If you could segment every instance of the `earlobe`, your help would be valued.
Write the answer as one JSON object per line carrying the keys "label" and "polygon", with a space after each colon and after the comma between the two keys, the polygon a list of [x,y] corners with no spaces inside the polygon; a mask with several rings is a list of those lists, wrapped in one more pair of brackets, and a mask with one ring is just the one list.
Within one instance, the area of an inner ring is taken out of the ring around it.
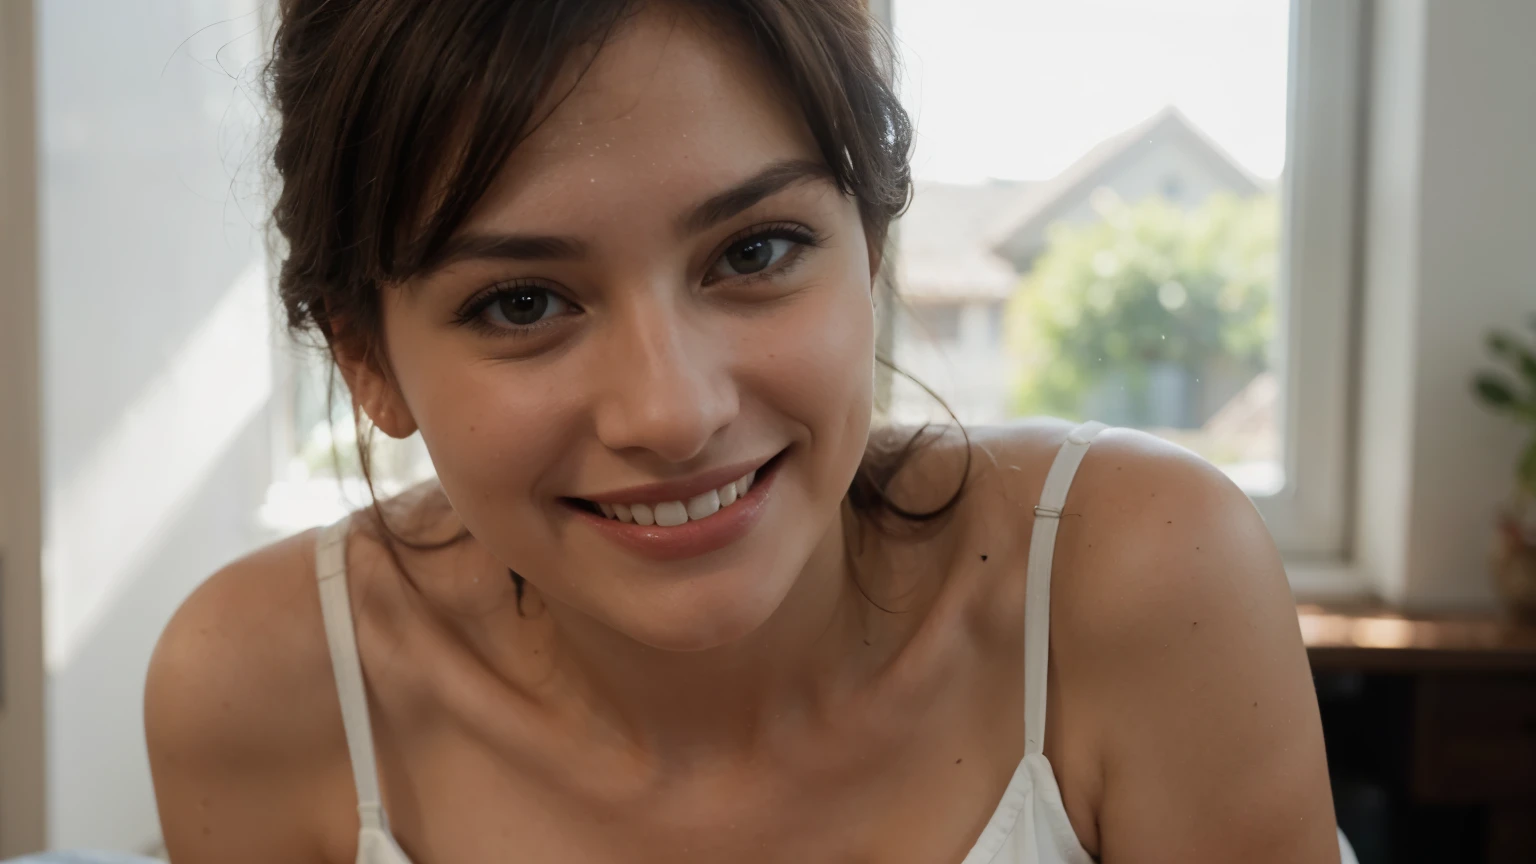
{"label": "earlobe", "polygon": [[374,398],[360,405],[376,427],[394,439],[405,439],[417,431],[417,427],[397,388],[390,384],[386,384],[384,390]]}
{"label": "earlobe", "polygon": [[401,439],[408,437],[418,429],[397,385],[376,363],[354,357],[337,349],[333,355],[357,407],[365,413],[374,426],[392,438]]}
{"label": "earlobe", "polygon": [[870,298],[872,308],[878,308],[880,280],[880,272],[884,262],[885,248],[872,242],[867,243],[870,283]]}

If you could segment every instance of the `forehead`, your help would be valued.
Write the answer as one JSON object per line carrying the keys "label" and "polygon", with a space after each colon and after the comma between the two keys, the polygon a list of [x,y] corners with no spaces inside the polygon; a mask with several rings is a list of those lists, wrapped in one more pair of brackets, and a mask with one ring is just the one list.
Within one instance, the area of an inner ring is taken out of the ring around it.
{"label": "forehead", "polygon": [[819,159],[816,143],[790,92],[743,37],[682,11],[648,4],[627,19],[594,56],[573,58],[538,115],[547,118],[518,146],[469,220],[470,226],[528,215],[546,221],[595,207],[613,208],[617,200],[631,195],[659,207],[688,202],[744,179],[771,162],[787,159]]}

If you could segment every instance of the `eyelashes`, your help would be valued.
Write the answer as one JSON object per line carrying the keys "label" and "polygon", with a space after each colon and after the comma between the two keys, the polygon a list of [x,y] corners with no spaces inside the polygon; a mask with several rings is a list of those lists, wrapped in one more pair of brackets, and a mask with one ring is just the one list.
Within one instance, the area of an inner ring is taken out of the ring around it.
{"label": "eyelashes", "polygon": [[[453,323],[490,336],[521,338],[532,337],[567,318],[583,313],[581,307],[556,288],[536,279],[524,279],[495,284],[471,297],[453,314]],[[805,256],[806,250],[822,246],[826,240],[816,231],[800,223],[780,222],[748,228],[726,240],[712,258],[704,278],[704,286],[736,284],[742,287],[788,274]]]}
{"label": "eyelashes", "polygon": [[494,334],[511,334],[524,335],[551,325],[546,313],[553,310],[567,309],[566,316],[580,310],[578,306],[551,289],[537,282],[520,281],[500,284],[477,295],[455,313],[455,323]]}
{"label": "eyelashes", "polygon": [[[821,246],[822,238],[806,226],[795,223],[777,223],[748,229],[726,240],[708,272],[713,273],[720,264],[743,265],[750,268],[761,264],[760,268],[733,275],[744,278],[772,275],[780,266],[792,263],[806,248]],[[761,256],[765,253],[770,257],[764,262]]]}

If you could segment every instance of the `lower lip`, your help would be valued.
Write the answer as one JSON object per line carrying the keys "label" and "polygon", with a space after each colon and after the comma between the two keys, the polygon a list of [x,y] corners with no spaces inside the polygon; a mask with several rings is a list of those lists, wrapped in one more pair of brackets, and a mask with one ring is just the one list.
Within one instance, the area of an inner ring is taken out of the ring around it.
{"label": "lower lip", "polygon": [[577,516],[596,530],[622,547],[653,560],[670,561],[690,559],[720,550],[744,537],[758,522],[766,506],[771,487],[782,462],[782,457],[758,477],[747,494],[711,516],[672,527],[646,526],[623,522],[573,507]]}

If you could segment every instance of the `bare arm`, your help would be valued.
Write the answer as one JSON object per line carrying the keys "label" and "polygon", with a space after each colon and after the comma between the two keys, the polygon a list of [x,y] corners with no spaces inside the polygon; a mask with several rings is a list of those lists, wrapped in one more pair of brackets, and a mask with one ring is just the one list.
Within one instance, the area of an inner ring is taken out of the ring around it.
{"label": "bare arm", "polygon": [[336,807],[324,799],[335,754],[345,743],[327,732],[328,713],[338,710],[324,699],[329,670],[316,664],[314,637],[307,628],[320,626],[316,601],[302,593],[307,556],[291,541],[228,567],[202,585],[177,613],[160,640],[151,663],[145,697],[147,743],[166,848],[175,864],[269,864],[276,861],[310,864],[327,862],[316,816]]}
{"label": "bare arm", "polygon": [[1072,581],[1055,650],[1079,697],[1098,721],[1103,781],[1098,811],[1099,851],[1105,864],[1315,864],[1340,860],[1318,708],[1292,598],[1279,556],[1250,500],[1214,468],[1181,451],[1134,433],[1114,432],[1095,448],[1080,491],[1083,518],[1063,524],[1064,558],[1057,571]]}

